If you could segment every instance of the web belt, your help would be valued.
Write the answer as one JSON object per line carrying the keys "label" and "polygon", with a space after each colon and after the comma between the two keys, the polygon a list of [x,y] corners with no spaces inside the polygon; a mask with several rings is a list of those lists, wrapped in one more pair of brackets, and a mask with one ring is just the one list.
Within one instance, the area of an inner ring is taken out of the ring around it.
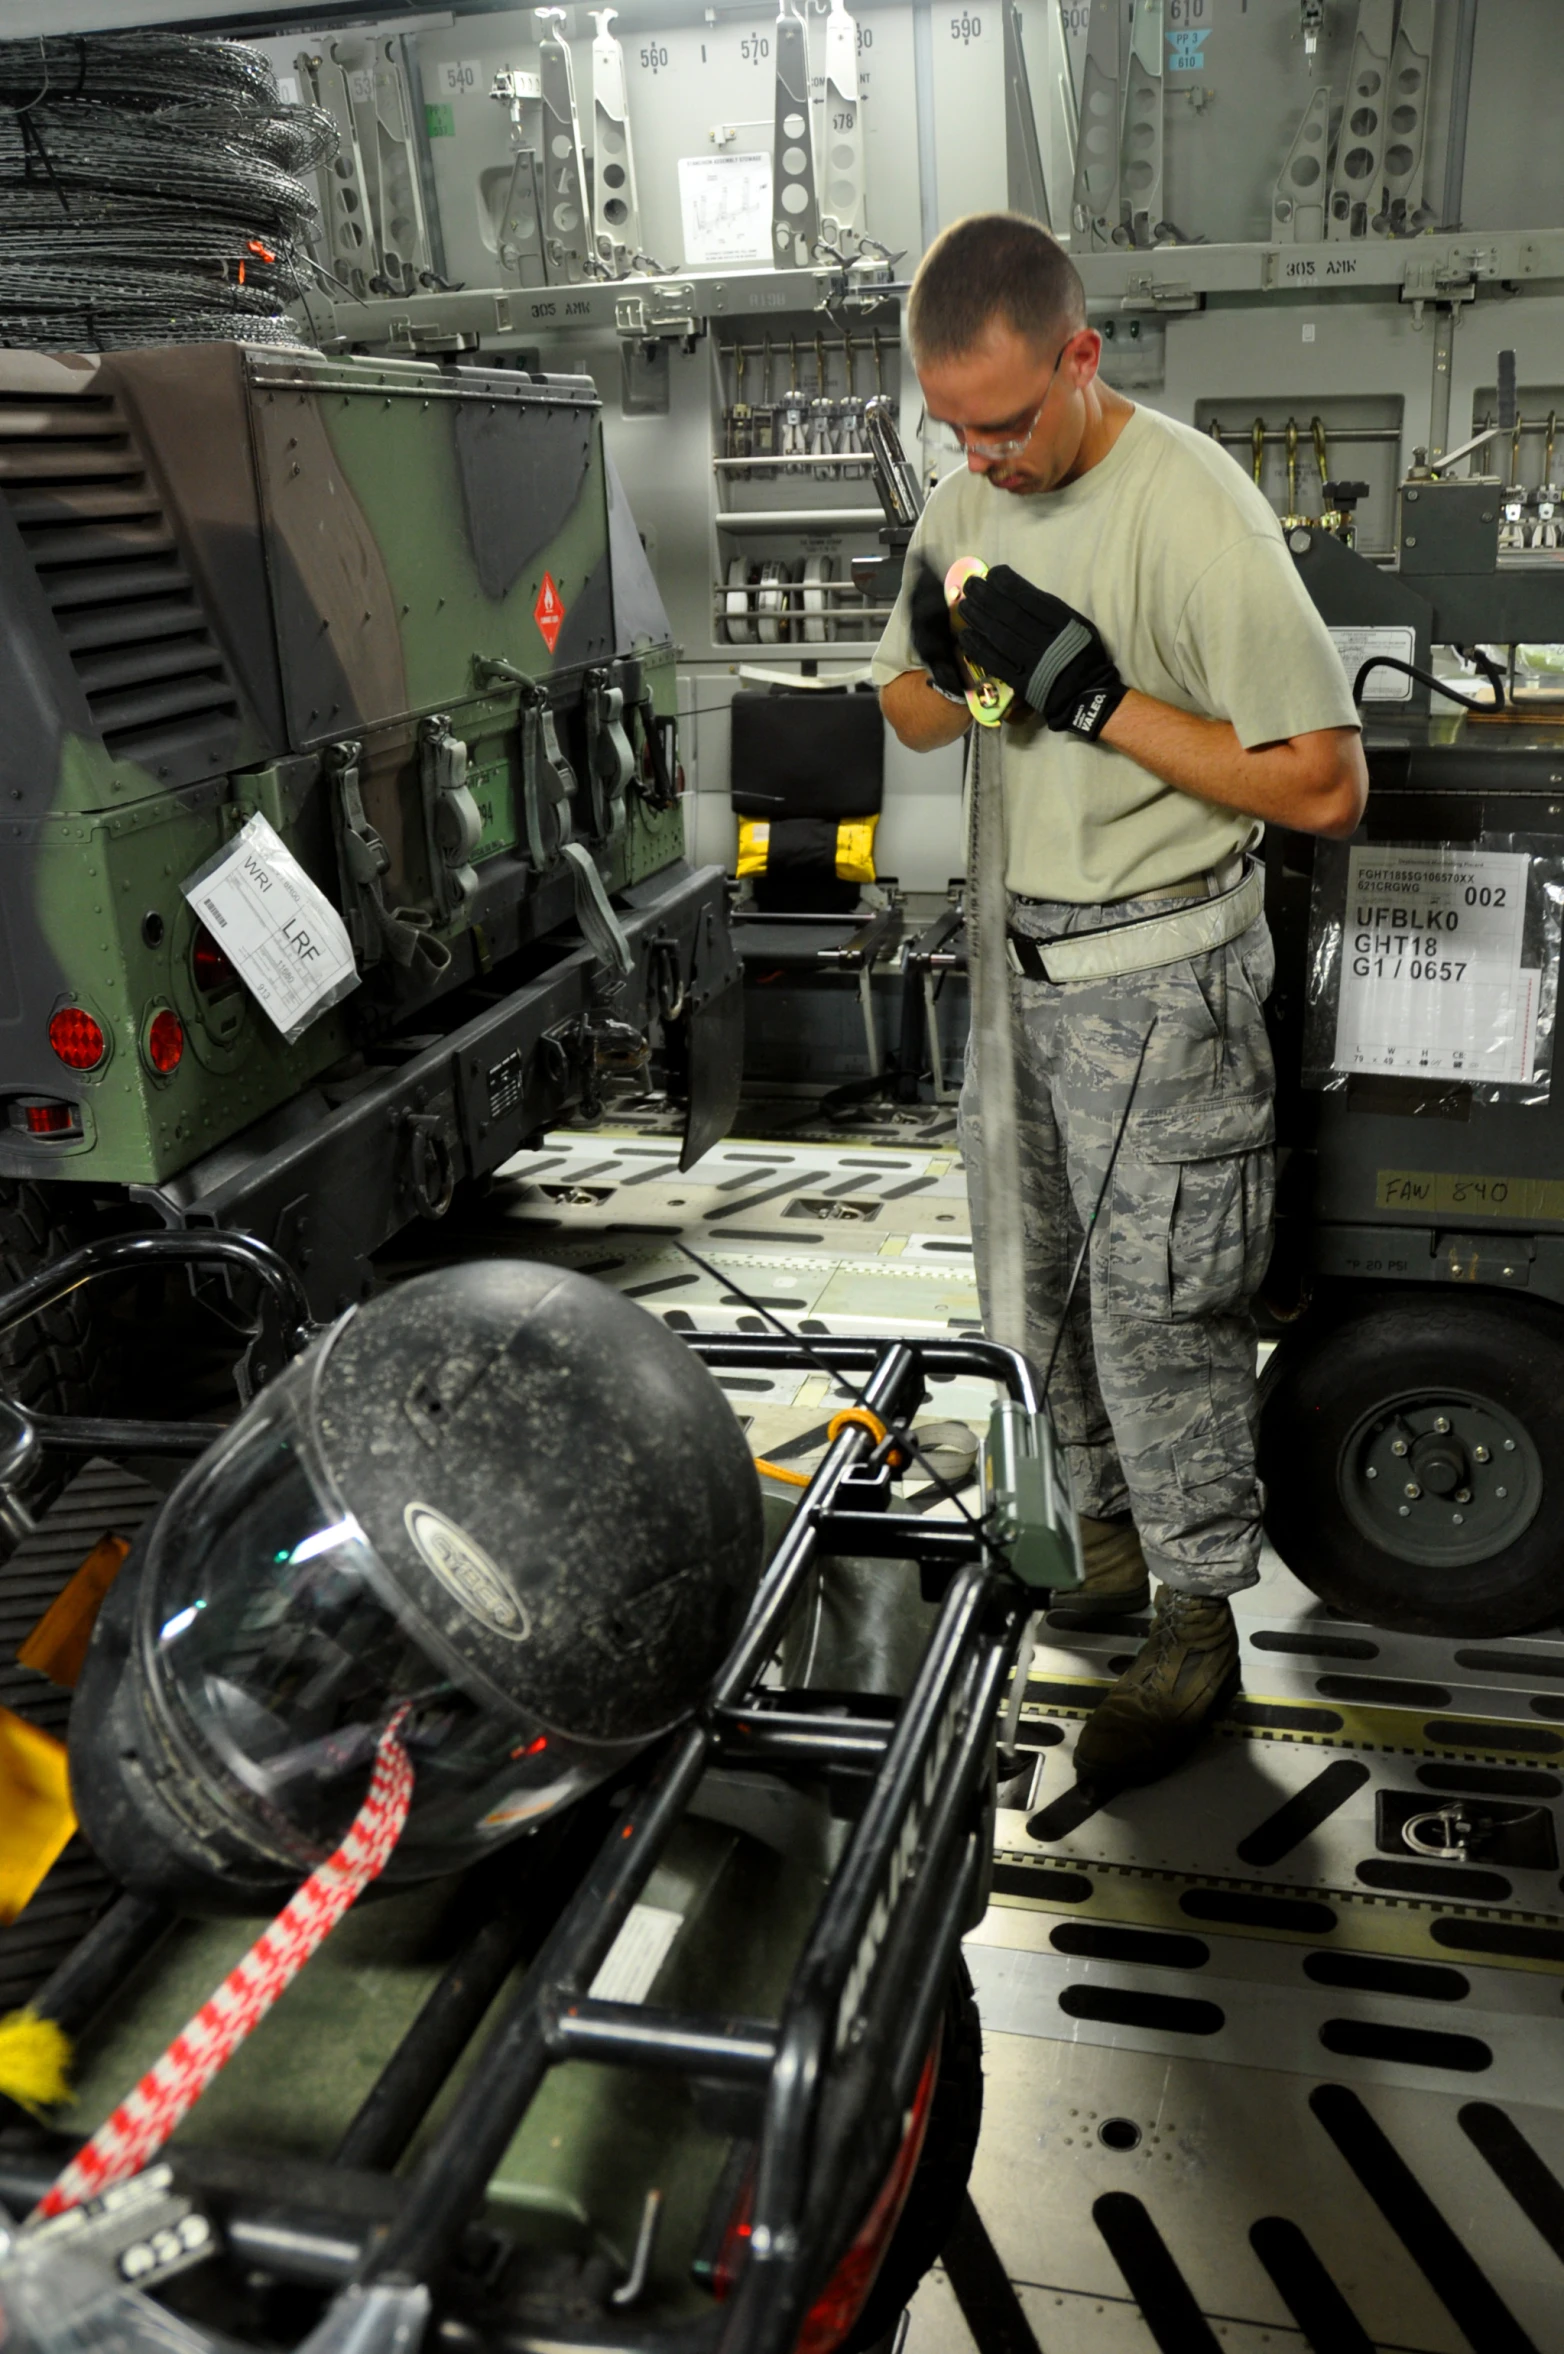
{"label": "web belt", "polygon": [[1008,950],[1011,968],[1031,980],[1056,984],[1104,979],[1143,971],[1214,950],[1242,936],[1264,911],[1264,876],[1257,860],[1244,858],[1239,880],[1213,897],[1189,900],[1165,913],[1158,912],[1094,931],[1039,940],[1008,926]]}

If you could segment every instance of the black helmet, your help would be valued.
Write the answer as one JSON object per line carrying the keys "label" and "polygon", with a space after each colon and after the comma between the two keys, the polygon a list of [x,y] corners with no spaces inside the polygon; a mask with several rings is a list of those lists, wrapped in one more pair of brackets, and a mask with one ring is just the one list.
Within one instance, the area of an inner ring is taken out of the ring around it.
{"label": "black helmet", "polygon": [[738,1424],[707,1369],[654,1317],[595,1282],[556,1268],[511,1261],[471,1263],[411,1280],[349,1315],[259,1397],[174,1491],[112,1591],[96,1630],[71,1717],[71,1780],[85,1834],[114,1876],[141,1890],[247,1907],[283,1893],[334,1849],[364,1796],[378,1734],[398,1707],[416,1778],[411,1813],[385,1876],[408,1880],[455,1869],[591,1788],[690,1711],[733,1640],[756,1583],[762,1550],[759,1484]]}

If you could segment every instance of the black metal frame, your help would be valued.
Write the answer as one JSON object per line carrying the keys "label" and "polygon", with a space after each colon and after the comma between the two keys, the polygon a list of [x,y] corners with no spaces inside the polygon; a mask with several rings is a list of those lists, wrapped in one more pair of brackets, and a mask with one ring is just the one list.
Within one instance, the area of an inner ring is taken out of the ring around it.
{"label": "black metal frame", "polygon": [[[662,2069],[747,2097],[757,2121],[748,2254],[728,2301],[694,2324],[658,2329],[625,2310],[586,2326],[550,2325],[545,2342],[653,2354],[786,2354],[893,2166],[956,1964],[961,1935],[981,1906],[986,1875],[995,1714],[1036,1599],[1013,1578],[976,1517],[940,1521],[890,1510],[888,1481],[859,1468],[877,1447],[873,1430],[853,1420],[831,1441],[763,1578],[744,1628],[694,1720],[656,1751],[635,1795],[571,1891],[416,2172],[390,2176],[521,1947],[505,1850],[484,1871],[495,1902],[392,2056],[330,2166],[297,2166],[280,2201],[275,2166],[246,2153],[177,2152],[178,2178],[215,2202],[234,2255],[281,2278],[329,2284],[437,2281],[483,2202],[488,2181],[550,2068],[570,2058]],[[775,2023],[603,2001],[588,1991],[708,1766],[726,1762],[778,1773],[855,1769],[867,1779],[864,1799]],[[802,1714],[756,1686],[817,1557],[842,1551],[917,1562],[926,1595],[944,1597],[917,1676],[895,1718],[846,1704],[841,1715]],[[991,1379],[1030,1412],[1039,1402],[1026,1358],[984,1342],[690,1335],[689,1344],[713,1368],[832,1368],[884,1423],[911,1417],[930,1373]],[[127,1895],[102,1918],[34,2002],[73,2028],[86,2023],[165,1925],[156,1908]],[[0,2135],[0,2201],[31,2202],[54,2176],[67,2145],[32,2133],[21,2146]],[[199,1246],[227,1259],[263,1252],[240,1238],[203,1236]],[[38,1280],[0,1302],[0,1330],[15,1320],[17,1300],[58,1296]],[[197,1257],[196,1237],[151,1237],[149,1254]],[[539,2341],[519,2327],[498,2340],[515,2354]]]}

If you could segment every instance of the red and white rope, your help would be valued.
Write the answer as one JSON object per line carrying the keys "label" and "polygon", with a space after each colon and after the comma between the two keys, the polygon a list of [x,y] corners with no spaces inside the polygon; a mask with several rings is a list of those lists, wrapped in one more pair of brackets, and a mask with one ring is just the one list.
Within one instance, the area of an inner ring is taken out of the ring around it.
{"label": "red and white rope", "polygon": [[81,2203],[142,2168],[171,2135],[198,2098],[368,1884],[382,1872],[405,1823],[413,1788],[412,1765],[398,1735],[402,1711],[381,1735],[369,1793],[337,1851],[311,1875],[144,2076],[65,2169],[35,2210],[38,2216],[54,2215]]}

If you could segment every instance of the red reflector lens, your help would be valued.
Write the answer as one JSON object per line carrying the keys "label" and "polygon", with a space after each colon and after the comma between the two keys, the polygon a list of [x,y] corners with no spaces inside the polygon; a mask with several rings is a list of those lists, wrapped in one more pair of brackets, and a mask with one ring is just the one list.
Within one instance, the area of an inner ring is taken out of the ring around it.
{"label": "red reflector lens", "polygon": [[146,1036],[146,1055],[153,1069],[160,1074],[167,1075],[177,1067],[184,1051],[185,1035],[183,1027],[176,1014],[166,1008],[154,1015]]}
{"label": "red reflector lens", "polygon": [[210,994],[236,986],[239,976],[230,959],[204,926],[199,926],[195,933],[191,949],[191,970],[196,985],[203,993]]}
{"label": "red reflector lens", "polygon": [[823,2294],[810,2309],[798,2339],[794,2354],[832,2354],[850,2333],[864,2307],[903,2210],[922,2151],[936,2081],[941,2038],[937,2037],[923,2070],[900,2151],[890,2173],[853,2242],[844,2255]]}
{"label": "red reflector lens", "polygon": [[74,1132],[76,1123],[73,1107],[63,1103],[29,1103],[23,1107],[26,1127],[31,1134],[43,1136]]}
{"label": "red reflector lens", "polygon": [[[944,2031],[940,2031],[924,2065],[897,2157],[869,2212],[827,2286],[808,2313],[795,2346],[795,2354],[834,2354],[859,2319],[902,2214],[923,2148],[933,2102]],[[731,2295],[749,2253],[753,2230],[754,2176],[752,2172],[730,2217],[712,2272],[711,2291],[719,2302]]]}
{"label": "red reflector lens", "polygon": [[79,1006],[67,1006],[55,1013],[49,1024],[49,1040],[54,1052],[71,1069],[82,1071],[94,1069],[104,1060],[107,1049],[105,1035],[96,1019]]}

